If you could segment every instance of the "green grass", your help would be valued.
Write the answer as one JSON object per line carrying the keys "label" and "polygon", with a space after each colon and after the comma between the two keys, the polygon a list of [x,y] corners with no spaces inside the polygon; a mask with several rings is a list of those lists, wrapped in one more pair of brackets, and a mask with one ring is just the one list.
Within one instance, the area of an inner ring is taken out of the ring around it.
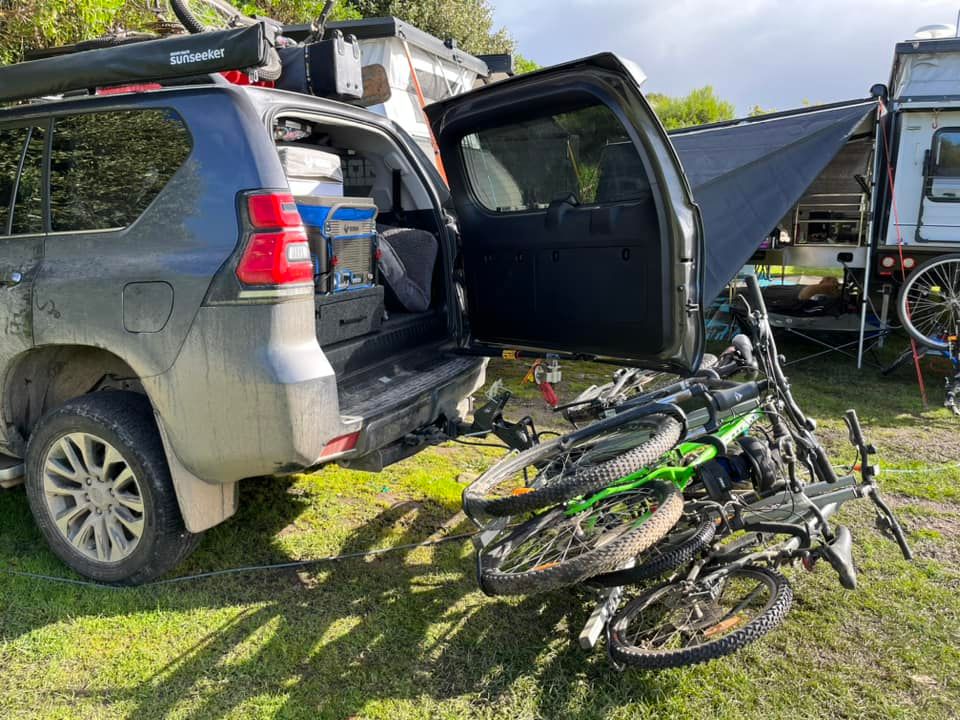
{"label": "green grass", "polygon": [[[798,396],[811,415],[821,419],[820,433],[840,463],[851,459],[839,413],[854,405],[880,449],[879,461],[890,472],[880,477],[911,535],[918,557],[912,565],[901,559],[894,544],[876,533],[867,507],[846,506],[840,518],[853,529],[861,586],[855,593],[841,589],[833,572],[821,564],[814,573],[790,569],[796,604],[783,627],[736,656],[695,668],[656,673],[612,671],[602,651],[583,653],[575,639],[591,608],[582,596],[567,592],[507,600],[488,599],[476,589],[472,547],[467,541],[291,571],[228,576],[177,585],[118,591],[70,586],[0,574],[0,718],[497,718],[955,718],[960,704],[960,498],[960,422],[936,406],[922,410],[909,369],[887,379],[833,360],[789,368]],[[395,546],[469,530],[458,510],[461,488],[498,456],[498,450],[452,445],[431,449],[378,475],[332,468],[313,476],[245,483],[238,516],[208,534],[178,574]],[[31,521],[22,490],[0,492],[0,568],[73,577],[46,549]],[[515,414],[534,412],[541,426],[552,421],[533,386],[520,384],[525,365],[492,363],[489,378],[502,377],[517,394]],[[559,392],[566,398],[610,373],[606,366],[568,365]],[[931,402],[942,401],[931,373]]]}

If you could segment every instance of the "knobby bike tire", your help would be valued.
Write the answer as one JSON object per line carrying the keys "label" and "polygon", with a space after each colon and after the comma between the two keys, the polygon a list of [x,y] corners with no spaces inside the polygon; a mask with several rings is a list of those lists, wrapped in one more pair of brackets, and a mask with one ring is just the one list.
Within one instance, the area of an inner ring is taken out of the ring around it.
{"label": "knobby bike tire", "polygon": [[[642,486],[657,502],[650,516],[641,523],[625,530],[621,524],[594,537],[590,546],[583,542],[584,552],[571,558],[516,572],[503,569],[526,541],[565,523],[576,525],[584,515],[569,517],[563,508],[558,507],[517,527],[505,537],[484,550],[481,559],[481,586],[487,594],[500,595],[532,594],[575,585],[593,576],[624,567],[635,556],[662,539],[682,516],[683,496],[672,483],[653,481]],[[603,513],[599,503],[591,512]]]}
{"label": "knobby bike tire", "polygon": [[683,581],[660,586],[631,601],[612,619],[608,627],[608,650],[612,659],[623,665],[647,669],[662,669],[688,666],[730,655],[768,633],[782,623],[792,604],[792,590],[786,578],[778,572],[764,567],[748,566],[732,570],[729,576],[745,576],[760,580],[771,588],[770,599],[760,613],[744,626],[715,640],[709,640],[701,644],[677,649],[662,650],[639,647],[628,640],[630,625],[671,591],[678,592]]}
{"label": "knobby bike tire", "polygon": [[463,506],[467,515],[475,518],[484,514],[497,517],[509,516],[542,509],[579,496],[590,495],[651,464],[668,452],[680,441],[682,424],[674,418],[662,415],[653,415],[648,419],[654,428],[653,435],[633,448],[604,462],[529,490],[521,494],[491,497],[490,492],[527,467],[545,463],[565,452],[561,446],[561,438],[554,439],[502,460],[489,469],[463,492]]}

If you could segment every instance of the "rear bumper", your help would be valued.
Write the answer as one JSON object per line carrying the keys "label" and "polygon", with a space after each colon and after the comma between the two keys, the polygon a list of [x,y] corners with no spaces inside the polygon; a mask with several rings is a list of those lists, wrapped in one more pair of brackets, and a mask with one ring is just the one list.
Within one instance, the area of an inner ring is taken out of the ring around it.
{"label": "rear bumper", "polygon": [[[406,381],[380,387],[366,400],[341,409],[352,398],[339,398],[336,375],[315,337],[314,304],[312,298],[271,305],[219,306],[201,308],[173,366],[167,372],[142,380],[163,429],[168,454],[173,454],[185,470],[207,483],[230,483],[249,477],[292,474],[333,461],[366,455],[444,417],[452,419],[462,415],[464,401],[483,384],[486,364],[482,359],[436,355],[424,372],[407,371]],[[325,447],[334,439],[360,431],[356,446],[346,453],[322,455]]]}
{"label": "rear bumper", "polygon": [[362,407],[363,428],[355,448],[349,452],[323,459],[344,460],[348,464],[373,469],[379,469],[413,452],[398,455],[395,451],[385,451],[388,447],[397,443],[414,431],[432,424],[442,417],[451,420],[463,417],[467,412],[466,401],[484,384],[487,361],[481,358],[451,356],[443,360],[417,380],[416,387],[399,387],[395,393],[386,392],[378,398],[378,405],[375,411],[367,412]]}
{"label": "rear bumper", "polygon": [[169,448],[186,470],[206,482],[227,483],[250,477],[291,473],[316,464],[326,443],[357,428],[341,421],[335,374],[315,338],[314,304],[311,298],[270,305],[220,306],[201,308],[174,365],[166,373],[142,380],[164,429]]}
{"label": "rear bumper", "polygon": [[351,455],[357,457],[401,439],[413,431],[433,423],[441,416],[451,420],[461,417],[467,413],[463,402],[483,386],[486,376],[487,361],[480,358],[451,357],[420,380],[421,391],[415,396],[398,394],[392,401],[387,397],[376,414],[364,415],[363,431],[357,444]]}

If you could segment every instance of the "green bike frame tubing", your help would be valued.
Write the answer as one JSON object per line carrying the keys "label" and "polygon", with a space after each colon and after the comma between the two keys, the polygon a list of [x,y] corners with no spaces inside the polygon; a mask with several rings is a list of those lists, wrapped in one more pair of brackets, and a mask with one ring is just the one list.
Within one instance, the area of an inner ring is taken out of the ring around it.
{"label": "green bike frame tubing", "polygon": [[[698,456],[689,464],[682,466],[663,466],[651,469],[645,468],[626,476],[612,485],[569,507],[564,513],[569,517],[589,509],[599,502],[617,494],[634,490],[654,480],[666,480],[672,482],[681,492],[689,484],[699,466],[715,458],[719,454],[715,445],[695,442],[682,442],[670,453],[677,453],[683,459],[694,453]],[[728,420],[714,435],[726,445],[743,435],[759,420],[766,415],[762,409],[757,408],[746,415]]]}

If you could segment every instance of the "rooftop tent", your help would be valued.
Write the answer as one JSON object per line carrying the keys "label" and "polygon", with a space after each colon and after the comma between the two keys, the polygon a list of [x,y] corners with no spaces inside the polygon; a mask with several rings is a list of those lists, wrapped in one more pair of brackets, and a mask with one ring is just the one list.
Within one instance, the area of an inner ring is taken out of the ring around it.
{"label": "rooftop tent", "polygon": [[894,100],[906,102],[913,101],[954,99],[957,94],[957,79],[960,74],[960,38],[945,38],[907,41],[897,44],[891,80],[891,96]]}
{"label": "rooftop tent", "polygon": [[717,296],[757,249],[764,239],[799,200],[862,125],[876,113],[876,100],[857,100],[842,103],[683,129],[671,133],[671,139],[678,153],[702,214],[705,239],[705,275],[703,296],[707,301]]}
{"label": "rooftop tent", "polygon": [[[372,111],[385,116],[396,122],[409,132],[429,157],[434,157],[430,132],[422,111],[411,73],[411,63],[415,71],[427,104],[469,91],[482,80],[488,77],[491,71],[486,62],[460,49],[452,42],[445,42],[394,17],[380,17],[328,23],[328,31],[338,30],[345,35],[355,35],[360,43],[363,66],[379,65],[384,68],[391,95],[385,102],[367,107]],[[300,40],[310,33],[308,24],[284,27],[284,35]],[[489,56],[492,61],[500,56]]]}

